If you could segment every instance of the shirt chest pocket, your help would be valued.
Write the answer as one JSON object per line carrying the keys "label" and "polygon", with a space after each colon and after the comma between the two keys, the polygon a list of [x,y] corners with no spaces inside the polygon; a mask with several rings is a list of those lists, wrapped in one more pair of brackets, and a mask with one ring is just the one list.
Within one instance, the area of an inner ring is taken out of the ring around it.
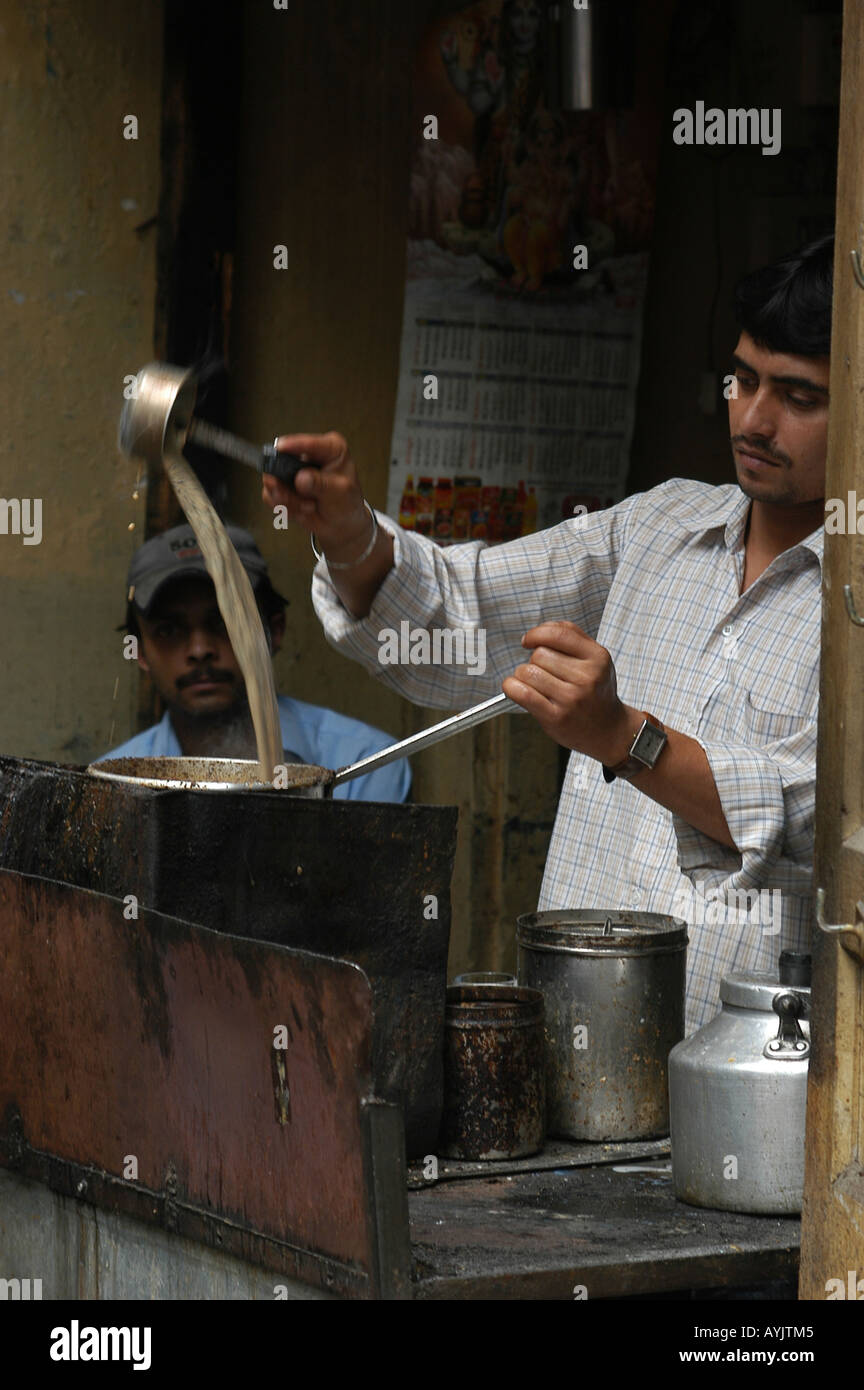
{"label": "shirt chest pocket", "polygon": [[761,745],[788,738],[806,728],[816,716],[816,711],[807,709],[793,703],[789,696],[784,697],[770,689],[752,687],[747,692],[744,703],[744,721],[747,743]]}

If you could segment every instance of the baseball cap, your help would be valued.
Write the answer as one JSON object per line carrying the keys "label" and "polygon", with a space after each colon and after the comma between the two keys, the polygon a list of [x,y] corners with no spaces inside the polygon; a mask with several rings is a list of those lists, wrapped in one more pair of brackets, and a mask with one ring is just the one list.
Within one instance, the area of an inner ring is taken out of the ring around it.
{"label": "baseball cap", "polygon": [[[204,558],[193,531],[188,522],[163,532],[145,542],[132,556],[127,577],[127,596],[131,588],[134,607],[147,616],[159,592],[170,582],[193,575],[209,577]],[[269,578],[266,564],[250,532],[238,526],[226,525],[225,529],[255,590]]]}

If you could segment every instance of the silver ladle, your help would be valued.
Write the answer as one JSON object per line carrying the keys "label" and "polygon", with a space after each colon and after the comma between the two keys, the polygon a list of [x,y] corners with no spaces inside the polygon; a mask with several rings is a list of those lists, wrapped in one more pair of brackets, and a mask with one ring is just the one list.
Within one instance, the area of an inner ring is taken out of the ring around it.
{"label": "silver ladle", "polygon": [[166,452],[180,453],[188,440],[224,457],[253,468],[259,473],[268,472],[293,487],[294,478],[299,468],[319,466],[293,454],[277,451],[274,443],[258,447],[194,415],[198,381],[193,370],[154,361],[141,369],[130,389],[132,393],[124,405],[118,431],[118,444],[124,454],[158,466]]}

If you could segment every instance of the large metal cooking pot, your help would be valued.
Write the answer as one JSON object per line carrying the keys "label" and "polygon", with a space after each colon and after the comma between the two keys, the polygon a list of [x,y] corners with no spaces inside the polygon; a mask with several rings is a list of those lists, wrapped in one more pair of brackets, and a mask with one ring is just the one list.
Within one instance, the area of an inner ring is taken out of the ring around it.
{"label": "large metal cooking pot", "polygon": [[721,1011],[706,1025],[671,1051],[669,1067],[673,1180],[677,1197],[691,1205],[749,1213],[794,1214],[802,1210],[806,1101],[809,1055],[809,974],[800,968],[808,958],[784,951],[778,972],[730,973],[720,985]]}
{"label": "large metal cooking pot", "polygon": [[94,776],[135,785],[186,790],[231,791],[245,790],[272,791],[283,789],[296,796],[320,799],[330,796],[335,787],[358,776],[370,773],[398,759],[409,756],[498,715],[518,708],[502,693],[334,772],[316,765],[286,763],[275,782],[261,782],[258,761],[213,758],[209,759],[165,757],[107,759],[90,765],[86,771]]}
{"label": "large metal cooking pot", "polygon": [[608,1141],[645,1139],[668,1133],[667,1061],[670,1049],[684,1036],[686,922],[666,915],[625,911],[569,910],[543,912],[519,917],[517,925],[517,973],[520,984],[538,989],[545,995],[548,1127],[550,1135],[583,1140]]}

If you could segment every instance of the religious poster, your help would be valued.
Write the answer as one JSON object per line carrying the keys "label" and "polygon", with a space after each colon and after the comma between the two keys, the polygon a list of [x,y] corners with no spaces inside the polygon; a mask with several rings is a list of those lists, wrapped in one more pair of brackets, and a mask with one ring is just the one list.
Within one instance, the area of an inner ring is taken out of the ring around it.
{"label": "religious poster", "polygon": [[388,512],[403,524],[445,544],[468,539],[502,541],[553,524],[568,515],[609,505],[624,494],[633,425],[647,256],[652,226],[658,119],[650,110],[563,112],[546,102],[550,42],[545,7],[532,0],[482,0],[429,26],[416,62],[414,128],[418,133],[412,162],[405,295],[398,394],[392,441]]}

